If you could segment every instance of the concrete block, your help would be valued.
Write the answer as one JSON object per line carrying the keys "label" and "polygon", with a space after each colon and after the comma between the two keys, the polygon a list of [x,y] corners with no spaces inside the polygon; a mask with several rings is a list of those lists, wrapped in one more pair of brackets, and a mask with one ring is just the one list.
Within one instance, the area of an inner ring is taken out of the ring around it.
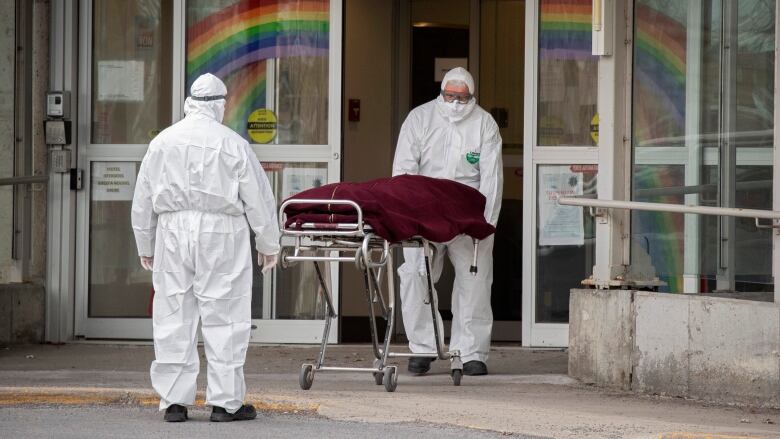
{"label": "concrete block", "polygon": [[778,356],[780,349],[780,308],[777,304],[718,298],[708,298],[699,296],[690,301],[690,333],[689,348],[690,352],[689,397],[731,404],[743,404],[755,406],[780,407],[780,360]]}
{"label": "concrete block", "polygon": [[586,383],[592,383],[602,386],[629,389],[631,382],[631,359],[633,326],[632,321],[632,292],[620,290],[586,290],[572,289],[570,297],[569,349],[569,375]]}
{"label": "concrete block", "polygon": [[0,284],[0,344],[16,344],[39,343],[44,341],[45,315],[45,288],[39,285],[14,283],[12,284]]}
{"label": "concrete block", "polygon": [[45,290],[42,285],[26,284],[22,287],[13,291],[13,304],[12,341],[15,343],[41,343],[44,341],[45,295]]}
{"label": "concrete block", "polygon": [[12,335],[12,318],[13,298],[12,294],[5,293],[0,288],[0,345],[7,345],[11,343]]}
{"label": "concrete block", "polygon": [[684,396],[688,394],[688,371],[689,367],[688,348],[689,341],[688,332],[690,297],[681,295],[664,293],[636,292],[634,296],[634,308],[635,322],[632,389],[640,392],[674,396]]}

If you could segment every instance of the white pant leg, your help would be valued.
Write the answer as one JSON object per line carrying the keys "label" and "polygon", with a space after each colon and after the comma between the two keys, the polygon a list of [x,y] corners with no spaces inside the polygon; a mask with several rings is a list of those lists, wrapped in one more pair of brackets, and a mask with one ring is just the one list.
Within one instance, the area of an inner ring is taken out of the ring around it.
{"label": "white pant leg", "polygon": [[463,362],[475,360],[486,362],[489,354],[493,317],[491,303],[491,291],[493,279],[493,251],[494,237],[491,236],[479,242],[478,259],[478,272],[476,276],[469,272],[473,259],[473,240],[467,236],[461,236],[448,244],[448,252],[455,271],[455,278],[452,299],[452,309],[453,317],[451,335],[450,349],[460,351]]}
{"label": "white pant leg", "polygon": [[153,302],[153,333],[155,353],[155,359],[151,364],[150,375],[153,388],[160,396],[160,411],[172,404],[191,405],[195,403],[196,381],[199,370],[199,358],[197,350],[197,328],[199,316],[196,302],[192,288],[194,274],[188,252],[188,236],[186,231],[164,229],[162,220],[157,232],[153,278],[155,292]]}
{"label": "white pant leg", "polygon": [[216,231],[206,231],[207,227],[202,226],[199,235],[195,290],[202,321],[201,327],[208,364],[208,382],[206,400],[207,405],[222,407],[232,414],[243,405],[246,392],[246,387],[243,368],[250,337],[251,322],[252,261],[248,226],[244,217],[225,219],[233,225],[217,224]]}
{"label": "white pant leg", "polygon": [[[400,279],[400,293],[403,319],[405,331],[409,342],[409,350],[414,353],[436,353],[435,335],[433,328],[433,320],[430,305],[425,303],[428,293],[428,287],[425,270],[423,248],[404,248],[404,263],[399,267],[398,272]],[[432,281],[435,285],[442,272],[445,247],[437,244],[432,267]],[[437,308],[436,315],[440,333],[443,337],[443,326],[441,317]]]}

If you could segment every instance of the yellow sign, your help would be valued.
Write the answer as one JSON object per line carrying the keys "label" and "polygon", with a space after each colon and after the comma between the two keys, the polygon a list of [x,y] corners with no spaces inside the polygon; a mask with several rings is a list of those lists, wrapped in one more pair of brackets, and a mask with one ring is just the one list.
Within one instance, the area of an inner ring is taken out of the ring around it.
{"label": "yellow sign", "polygon": [[250,138],[253,142],[260,144],[265,144],[269,143],[275,138],[277,131],[277,120],[275,114],[270,109],[259,109],[254,111],[249,115],[247,125],[247,131]]}
{"label": "yellow sign", "polygon": [[598,147],[599,137],[599,115],[595,114],[592,119],[590,125],[590,135],[596,146],[597,144]]}

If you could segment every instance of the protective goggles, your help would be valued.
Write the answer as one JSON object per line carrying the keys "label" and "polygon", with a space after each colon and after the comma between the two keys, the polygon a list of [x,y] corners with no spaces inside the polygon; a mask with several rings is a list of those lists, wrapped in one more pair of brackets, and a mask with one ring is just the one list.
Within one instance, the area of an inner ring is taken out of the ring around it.
{"label": "protective goggles", "polygon": [[218,95],[216,96],[190,96],[191,99],[197,101],[211,101],[227,99],[225,95]]}
{"label": "protective goggles", "polygon": [[466,104],[473,98],[473,94],[466,94],[454,93],[442,90],[441,95],[446,102],[452,102],[456,101],[462,104]]}

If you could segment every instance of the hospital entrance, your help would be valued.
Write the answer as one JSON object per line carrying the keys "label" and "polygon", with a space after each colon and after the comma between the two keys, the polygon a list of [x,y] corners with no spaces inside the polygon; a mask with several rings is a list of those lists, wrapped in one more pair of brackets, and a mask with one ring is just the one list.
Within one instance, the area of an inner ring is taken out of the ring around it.
{"label": "hospital entrance", "polygon": [[[372,111],[360,78],[354,78],[351,73],[372,71],[371,65],[361,65],[359,51],[369,50],[360,46],[371,44],[346,39],[345,56],[345,112],[345,178],[354,175],[356,180],[389,176],[397,133],[409,110],[433,99],[439,94],[442,77],[447,70],[459,66],[468,69],[475,79],[478,104],[492,115],[498,124],[503,141],[503,199],[494,245],[494,279],[491,298],[494,321],[492,341],[518,343],[521,339],[522,291],[523,173],[525,0],[443,1],[412,1],[403,2],[394,10],[396,43],[386,46],[392,59],[397,59],[396,69],[388,78],[398,91],[394,100],[393,130],[376,129],[391,136],[390,153],[386,153],[380,168],[373,156],[370,162],[350,158],[351,135],[357,134],[373,121],[367,111]],[[352,309],[348,302],[361,300],[360,291],[362,280],[353,278],[350,267],[343,268],[341,337],[343,341],[369,342],[365,316],[349,316]],[[452,320],[451,301],[454,270],[446,256],[444,270],[436,287],[439,297],[439,304],[447,335]],[[347,3],[345,33],[350,36],[351,26],[361,29],[368,24],[358,22],[351,13],[364,19],[365,13],[360,6]],[[406,339],[399,306],[395,338],[399,341]],[[361,112],[359,120],[352,112],[358,104]],[[368,175],[366,167],[375,169],[376,175]],[[373,64],[381,55],[366,60]],[[569,305],[550,303],[548,307]],[[380,319],[376,322],[381,326],[385,323]]]}
{"label": "hospital entrance", "polygon": [[[555,29],[560,1],[488,0],[313,1],[279,0],[286,13],[303,16],[287,34],[270,38],[255,31],[260,20],[283,20],[254,0],[90,0],[64,9],[68,45],[58,50],[76,65],[54,88],[72,90],[73,110],[67,117],[74,122],[72,172],[64,177],[60,197],[69,214],[62,217],[62,238],[51,244],[52,254],[75,255],[75,263],[63,265],[51,281],[63,285],[50,300],[62,309],[46,319],[61,339],[151,340],[151,304],[154,293],[150,275],[138,264],[130,222],[132,194],[138,168],[150,141],[162,130],[184,116],[182,106],[193,79],[208,71],[224,78],[229,91],[224,123],[248,140],[266,172],[278,202],[306,189],[342,181],[358,182],[390,176],[398,131],[410,109],[437,96],[443,72],[457,66],[467,67],[475,79],[477,102],[496,119],[503,141],[503,198],[494,247],[494,280],[492,288],[493,341],[557,347],[567,346],[569,290],[589,276],[593,263],[593,223],[588,215],[581,219],[577,242],[546,242],[538,237],[537,216],[545,212],[539,185],[569,176],[582,177],[578,189],[588,194],[595,188],[596,162],[590,132],[578,137],[569,134],[572,121],[545,115],[559,113],[574,101],[579,108],[571,114],[595,116],[595,92],[588,82],[595,77],[595,63],[586,58],[566,61],[544,59],[545,29]],[[264,275],[255,267],[252,296],[253,343],[318,343],[322,338],[326,313],[313,264],[298,264]],[[322,274],[332,288],[337,314],[329,342],[369,342],[363,278],[348,264],[331,264]],[[443,319],[449,321],[453,270],[447,262],[437,287]],[[582,15],[581,0],[567,0],[565,10]],[[552,81],[552,85],[536,89],[536,74]],[[394,340],[404,341],[404,327],[399,323]],[[585,145],[575,154],[565,145]]]}

